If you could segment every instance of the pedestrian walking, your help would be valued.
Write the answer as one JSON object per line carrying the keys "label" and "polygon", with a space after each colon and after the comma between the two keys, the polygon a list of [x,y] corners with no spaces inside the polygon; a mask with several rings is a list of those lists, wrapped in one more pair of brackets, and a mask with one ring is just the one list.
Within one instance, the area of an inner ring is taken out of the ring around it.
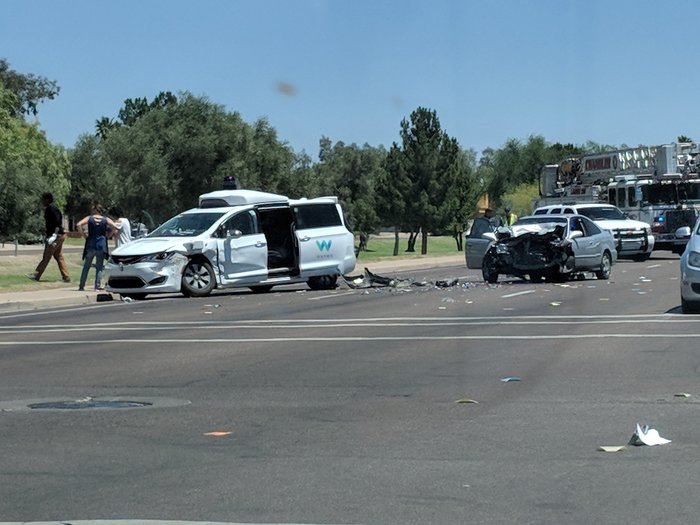
{"label": "pedestrian walking", "polygon": [[[114,221],[104,215],[104,209],[99,204],[95,204],[92,209],[92,213],[79,221],[76,226],[78,230],[86,239],[85,248],[83,254],[83,266],[79,286],[79,290],[83,290],[94,258],[96,271],[94,290],[102,290],[101,282],[104,263],[104,259],[108,256],[108,244],[107,240],[109,227],[115,232],[118,228]],[[83,226],[87,225],[87,233]]]}
{"label": "pedestrian walking", "polygon": [[63,282],[70,283],[70,275],[63,254],[62,249],[66,236],[63,226],[63,217],[59,209],[54,203],[54,198],[51,192],[42,193],[41,201],[44,208],[45,232],[44,249],[42,259],[32,274],[28,274],[27,277],[35,281],[39,281],[51,259],[54,258],[58,264],[59,270],[61,274]]}
{"label": "pedestrian walking", "polygon": [[121,207],[113,207],[110,214],[118,229],[114,232],[115,248],[132,241],[131,232],[131,225],[129,220],[125,217]]}

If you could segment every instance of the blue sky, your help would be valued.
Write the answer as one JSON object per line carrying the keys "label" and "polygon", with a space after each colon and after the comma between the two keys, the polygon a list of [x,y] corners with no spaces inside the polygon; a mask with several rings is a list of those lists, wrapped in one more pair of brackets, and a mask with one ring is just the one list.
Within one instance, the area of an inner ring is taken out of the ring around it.
{"label": "blue sky", "polygon": [[161,91],[189,91],[239,113],[248,123],[265,116],[283,141],[317,159],[319,139],[387,147],[399,139],[400,121],[420,105],[436,110],[443,128],[465,148],[501,147],[509,138],[524,140],[531,135],[542,135],[550,142],[652,145],[673,142],[680,133],[700,141],[697,95],[700,77],[697,59],[700,43],[700,1],[595,0],[433,0],[429,1],[335,0],[1,0],[0,5],[0,54],[18,72],[38,74],[57,81],[62,90],[58,98],[40,105],[39,122],[50,140],[72,147],[80,134],[94,132],[95,121],[103,116],[115,118],[125,98],[153,97]]}

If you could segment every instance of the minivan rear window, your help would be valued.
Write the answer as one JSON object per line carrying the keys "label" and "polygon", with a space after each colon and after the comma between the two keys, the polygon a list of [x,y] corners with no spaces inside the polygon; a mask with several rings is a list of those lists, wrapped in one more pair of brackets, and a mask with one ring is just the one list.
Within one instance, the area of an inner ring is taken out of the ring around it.
{"label": "minivan rear window", "polygon": [[342,221],[335,204],[331,203],[324,203],[322,204],[317,204],[299,205],[293,206],[293,212],[295,217],[296,227],[297,230],[337,226],[342,226]]}

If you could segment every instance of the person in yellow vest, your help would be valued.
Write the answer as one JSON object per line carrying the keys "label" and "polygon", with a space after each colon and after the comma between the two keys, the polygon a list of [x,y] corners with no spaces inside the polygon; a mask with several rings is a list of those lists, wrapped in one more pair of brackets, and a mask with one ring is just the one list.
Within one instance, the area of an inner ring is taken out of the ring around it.
{"label": "person in yellow vest", "polygon": [[509,227],[513,225],[518,219],[518,216],[514,213],[511,212],[511,208],[509,206],[505,207],[505,216],[503,221],[503,225]]}

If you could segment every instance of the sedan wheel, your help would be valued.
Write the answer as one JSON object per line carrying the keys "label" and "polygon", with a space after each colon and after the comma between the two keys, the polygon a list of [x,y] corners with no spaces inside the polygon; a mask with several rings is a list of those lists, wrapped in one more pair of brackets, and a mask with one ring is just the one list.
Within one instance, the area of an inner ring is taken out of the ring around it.
{"label": "sedan wheel", "polygon": [[606,251],[603,254],[601,262],[600,269],[595,272],[596,278],[606,280],[610,277],[612,263],[612,259],[610,253]]}
{"label": "sedan wheel", "polygon": [[183,273],[181,284],[181,291],[185,296],[200,297],[208,296],[214,288],[215,284],[215,276],[211,265],[207,262],[196,260],[192,260],[187,265]]}

